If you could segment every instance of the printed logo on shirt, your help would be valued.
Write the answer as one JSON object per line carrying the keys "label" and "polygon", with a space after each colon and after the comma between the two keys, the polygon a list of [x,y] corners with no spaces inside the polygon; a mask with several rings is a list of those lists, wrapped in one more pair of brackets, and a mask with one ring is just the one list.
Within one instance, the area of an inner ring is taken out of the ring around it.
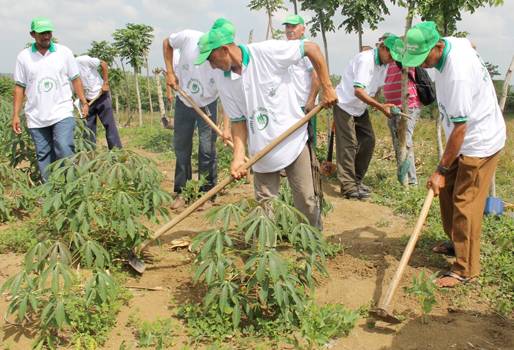
{"label": "printed logo on shirt", "polygon": [[193,94],[198,94],[203,95],[203,89],[202,85],[199,80],[195,79],[191,79],[188,83],[187,87],[189,91]]}
{"label": "printed logo on shirt", "polygon": [[270,117],[272,117],[272,112],[263,107],[259,107],[253,112],[251,117],[250,118],[250,129],[252,133],[255,133],[257,129],[257,131],[261,131],[267,128],[268,124],[269,126]]}
{"label": "printed logo on shirt", "polygon": [[210,78],[209,83],[210,86],[214,86],[215,85],[215,81],[214,78]]}
{"label": "printed logo on shirt", "polygon": [[185,63],[187,64],[183,64],[182,67],[183,70],[188,71],[190,66],[188,65],[190,64]]}
{"label": "printed logo on shirt", "polygon": [[38,83],[37,87],[38,93],[45,93],[49,92],[57,87],[57,82],[54,78],[48,77],[43,77]]}

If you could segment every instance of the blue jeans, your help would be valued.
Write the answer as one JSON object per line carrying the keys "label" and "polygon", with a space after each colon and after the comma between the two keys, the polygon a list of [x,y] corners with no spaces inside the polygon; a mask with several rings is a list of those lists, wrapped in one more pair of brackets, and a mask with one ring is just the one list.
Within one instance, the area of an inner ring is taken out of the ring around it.
{"label": "blue jeans", "polygon": [[[186,182],[192,178],[192,168],[191,161],[194,129],[196,125],[198,130],[199,140],[198,156],[199,174],[205,176],[208,183],[201,188],[202,191],[207,191],[216,185],[217,180],[216,133],[196,112],[193,108],[188,107],[178,98],[176,98],[175,108],[174,129],[174,136],[173,143],[176,159],[174,186],[174,192],[180,193]],[[217,115],[217,103],[216,101],[201,109],[209,108],[212,120],[216,123]]]}
{"label": "blue jeans", "polygon": [[[413,137],[415,126],[420,116],[421,108],[412,107],[414,108],[409,108],[408,116],[409,114],[410,119],[407,119],[406,146],[407,148],[407,156],[410,162],[410,166],[407,174],[408,178],[408,185],[416,185],[418,184],[416,172]],[[399,127],[400,117],[391,117],[388,121],[388,125],[391,132],[394,150],[396,155],[397,163],[399,158],[400,150],[398,131]]]}
{"label": "blue jeans", "polygon": [[34,142],[36,151],[36,156],[40,173],[44,182],[48,180],[47,166],[57,160],[74,154],[74,135],[75,119],[72,117],[68,117],[50,126],[41,128],[28,128],[29,132]]}
{"label": "blue jeans", "polygon": [[113,115],[112,102],[111,97],[109,92],[104,92],[90,107],[89,114],[86,120],[86,126],[94,133],[91,136],[91,141],[96,145],[97,121],[97,116],[98,116],[105,129],[105,133],[109,150],[115,147],[122,148],[122,146],[115,120]]}

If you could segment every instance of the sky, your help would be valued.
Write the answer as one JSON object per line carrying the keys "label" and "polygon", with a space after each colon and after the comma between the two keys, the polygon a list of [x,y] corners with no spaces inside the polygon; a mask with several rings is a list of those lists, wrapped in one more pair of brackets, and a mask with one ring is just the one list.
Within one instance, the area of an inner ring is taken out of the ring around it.
{"label": "sky", "polygon": [[[2,50],[0,57],[0,73],[13,73],[17,53],[32,39],[29,34],[31,18],[38,16],[48,16],[55,24],[54,34],[61,44],[68,46],[76,54],[82,54],[89,48],[91,41],[112,40],[112,34],[115,29],[124,27],[128,23],[144,23],[153,27],[155,36],[152,46],[149,60],[151,68],[163,66],[162,53],[162,40],[171,33],[186,29],[193,29],[207,31],[216,18],[223,16],[233,21],[236,27],[236,41],[248,42],[249,32],[253,29],[253,41],[264,41],[267,22],[267,17],[263,11],[250,11],[247,5],[250,0],[90,0],[86,1],[70,0],[0,0],[0,21],[3,25],[4,34],[1,40]],[[473,14],[464,13],[462,21],[458,23],[458,30],[470,32],[469,37],[475,44],[483,59],[499,66],[499,71],[503,77],[514,55],[514,0],[505,0],[503,7],[491,8],[481,8]],[[341,74],[345,66],[358,51],[358,41],[356,33],[346,34],[342,28],[328,35],[329,56],[331,73]],[[373,45],[383,32],[403,34],[406,10],[390,5],[390,13],[375,32],[365,27],[363,38],[363,44]],[[289,9],[275,13],[273,21],[274,28],[281,28],[281,20],[289,13],[293,13],[293,6],[289,1],[285,1]],[[313,13],[300,12],[308,22]],[[334,19],[336,24],[342,23],[343,17],[338,14]],[[321,37],[311,38],[322,47]],[[421,21],[417,17],[413,23]]]}

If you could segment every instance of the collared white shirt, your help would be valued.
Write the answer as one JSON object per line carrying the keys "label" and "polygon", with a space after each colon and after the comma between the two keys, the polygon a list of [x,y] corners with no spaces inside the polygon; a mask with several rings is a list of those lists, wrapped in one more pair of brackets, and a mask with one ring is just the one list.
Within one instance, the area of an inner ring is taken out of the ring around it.
{"label": "collared white shirt", "polygon": [[[218,96],[218,91],[215,84],[214,71],[211,67],[208,61],[200,65],[195,65],[194,63],[199,54],[198,42],[203,33],[195,30],[185,30],[171,34],[169,37],[170,46],[174,49],[174,54],[176,49],[180,50],[180,57],[177,64],[174,68],[181,88],[201,107],[208,105],[216,100]],[[190,105],[182,96],[177,95],[186,106],[191,107]]]}
{"label": "collared white shirt", "polygon": [[234,122],[242,121],[246,120],[246,105],[245,98],[242,86],[242,81],[241,76],[231,71],[225,72],[217,70],[214,75],[217,88],[219,92],[219,96],[225,112],[231,121]]}
{"label": "collared white shirt", "polygon": [[337,86],[336,91],[338,99],[338,106],[349,114],[355,117],[361,116],[367,110],[367,104],[355,96],[355,87],[364,88],[369,95],[373,96],[377,93],[378,89],[384,85],[387,69],[387,65],[381,64],[378,55],[378,49],[374,49],[361,52],[356,55],[345,68],[340,84]]}
{"label": "collared white shirt", "polygon": [[[297,98],[289,69],[290,66],[299,63],[304,56],[304,48],[303,41],[296,40],[288,41],[271,40],[247,45],[242,45],[243,57],[242,82],[246,104],[246,111],[245,115],[247,120],[249,152],[251,156],[260,151],[300,119],[304,117],[300,104]],[[274,172],[286,167],[296,160],[307,142],[307,126],[304,125],[283,141],[253,166],[254,171],[262,173]]]}
{"label": "collared white shirt", "polygon": [[88,56],[89,55],[81,55],[76,58],[78,65],[80,73],[81,80],[84,88],[86,99],[91,100],[97,97],[100,93],[104,82],[100,75],[98,71],[101,62],[100,59]]}
{"label": "collared white shirt", "polygon": [[71,81],[79,77],[78,66],[71,50],[65,46],[52,43],[44,56],[37,50],[35,44],[19,53],[17,57],[14,75],[14,79],[17,85],[24,87],[27,100],[25,106],[25,111],[28,128],[41,128],[53,125],[61,120],[72,116],[73,111]]}
{"label": "collared white shirt", "polygon": [[442,57],[435,70],[435,81],[437,100],[442,121],[447,139],[451,134],[456,122],[466,122],[467,128],[463,143],[459,153],[465,156],[480,157],[487,157],[493,155],[504,147],[506,138],[506,126],[498,103],[497,96],[491,78],[485,65],[479,55],[467,39],[450,37],[444,38],[445,44]]}

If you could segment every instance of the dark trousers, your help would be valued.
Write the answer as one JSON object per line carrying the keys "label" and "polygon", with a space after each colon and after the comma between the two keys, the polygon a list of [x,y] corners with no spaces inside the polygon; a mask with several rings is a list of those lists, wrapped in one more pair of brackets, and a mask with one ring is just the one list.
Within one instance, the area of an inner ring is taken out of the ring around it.
{"label": "dark trousers", "polygon": [[336,129],[335,137],[336,143],[337,175],[341,185],[342,194],[346,194],[358,189],[358,186],[362,181],[368,169],[373,153],[375,145],[375,137],[367,109],[362,116],[354,117],[349,114],[336,105],[334,108],[334,117]]}
{"label": "dark trousers", "polygon": [[[173,143],[176,159],[174,186],[174,191],[180,194],[186,182],[192,178],[192,168],[191,161],[194,130],[197,126],[199,138],[198,155],[199,174],[206,176],[207,184],[202,187],[202,191],[207,191],[216,185],[217,180],[216,133],[196,112],[193,108],[188,107],[178,98],[176,98],[175,107],[174,130],[174,136]],[[217,116],[217,102],[215,101],[202,109],[208,108],[210,112],[212,121],[216,124]]]}
{"label": "dark trousers", "polygon": [[90,107],[88,116],[86,120],[86,124],[89,129],[93,131],[93,135],[91,137],[91,142],[96,143],[97,119],[97,115],[105,129],[108,148],[112,149],[113,147],[122,148],[122,146],[118,131],[113,114],[112,101],[109,92],[102,94]]}

